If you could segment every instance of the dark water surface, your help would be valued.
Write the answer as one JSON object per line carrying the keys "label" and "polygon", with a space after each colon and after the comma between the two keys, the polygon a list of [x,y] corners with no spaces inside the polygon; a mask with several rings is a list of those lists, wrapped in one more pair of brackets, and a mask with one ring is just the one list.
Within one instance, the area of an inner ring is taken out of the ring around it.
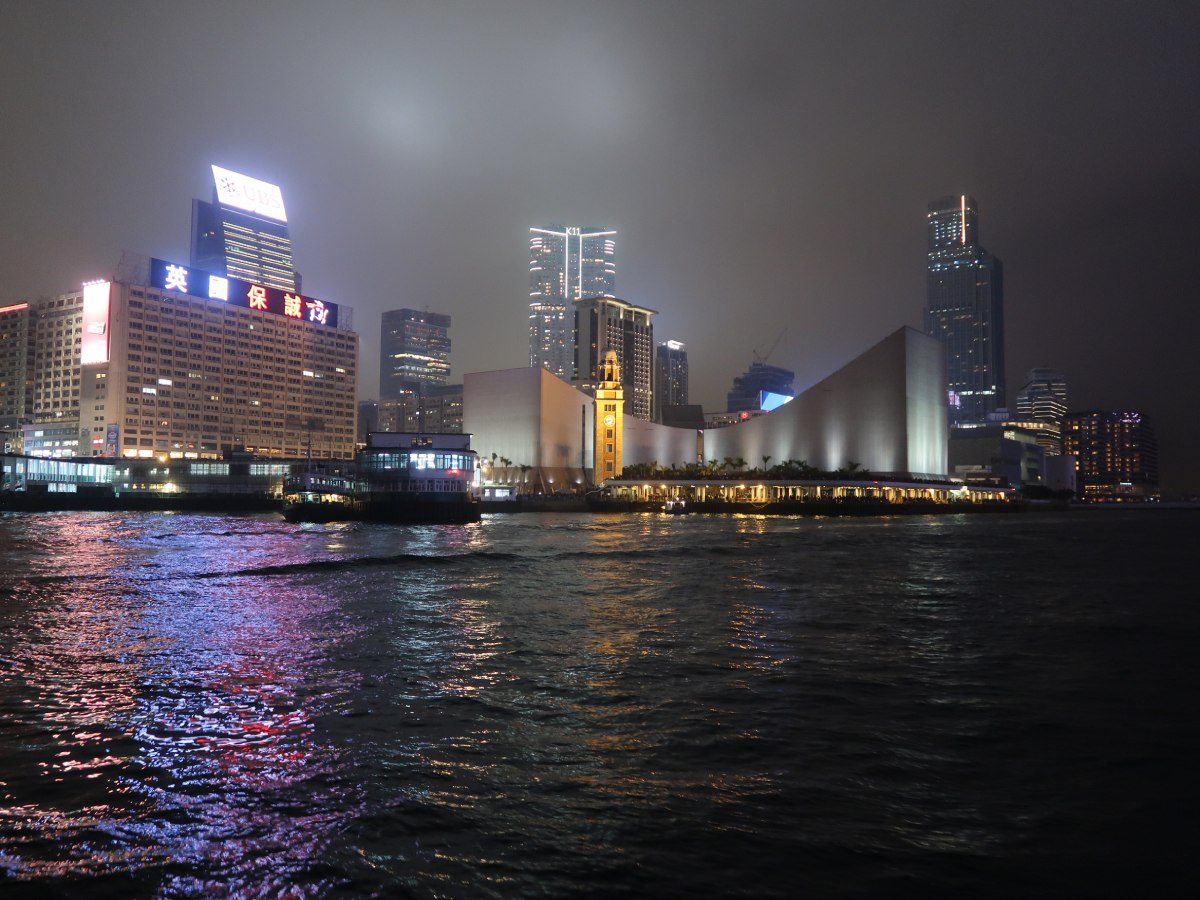
{"label": "dark water surface", "polygon": [[0,894],[7,896],[311,897],[716,896],[764,897],[1181,895],[1197,884],[1200,614],[1195,574],[1200,514],[1162,511],[859,519],[550,515],[490,516],[468,527],[295,526],[270,516],[75,514],[0,516]]}

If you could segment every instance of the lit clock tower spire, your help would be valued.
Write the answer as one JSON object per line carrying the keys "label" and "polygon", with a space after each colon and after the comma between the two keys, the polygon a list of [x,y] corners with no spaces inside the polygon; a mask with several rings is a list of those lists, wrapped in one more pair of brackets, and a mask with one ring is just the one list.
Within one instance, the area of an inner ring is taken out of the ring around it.
{"label": "lit clock tower spire", "polygon": [[620,365],[615,351],[609,350],[605,355],[601,370],[601,377],[595,389],[594,441],[593,454],[594,465],[593,480],[598,484],[608,479],[620,476],[622,471],[623,389],[621,382]]}

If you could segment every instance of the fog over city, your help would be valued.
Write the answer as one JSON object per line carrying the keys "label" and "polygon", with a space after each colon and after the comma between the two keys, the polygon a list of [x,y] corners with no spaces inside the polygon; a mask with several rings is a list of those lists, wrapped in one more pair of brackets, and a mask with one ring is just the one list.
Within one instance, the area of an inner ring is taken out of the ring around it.
{"label": "fog over city", "polygon": [[77,289],[84,279],[111,277],[123,250],[188,262],[191,198],[211,199],[213,163],[281,186],[303,293],[351,307],[362,340],[360,398],[377,396],[380,315],[389,308],[426,308],[452,316],[453,375],[528,365],[528,227],[550,223],[608,226],[617,234],[617,296],[657,311],[654,337],[687,343],[692,402],[719,411],[733,379],[758,356],[795,371],[797,389],[806,388],[902,325],[924,325],[927,203],[962,192],[978,200],[981,243],[1003,261],[1008,404],[1032,366],[1056,368],[1067,377],[1070,409],[1140,409],[1158,432],[1164,493],[1200,489],[1200,422],[1191,405],[1200,383],[1194,348],[1200,320],[1193,262],[1200,237],[1200,120],[1191,108],[1200,76],[1200,6],[1182,3],[955,3],[655,2],[99,3],[6,1],[0,8],[0,187],[7,211],[0,251],[0,304]]}

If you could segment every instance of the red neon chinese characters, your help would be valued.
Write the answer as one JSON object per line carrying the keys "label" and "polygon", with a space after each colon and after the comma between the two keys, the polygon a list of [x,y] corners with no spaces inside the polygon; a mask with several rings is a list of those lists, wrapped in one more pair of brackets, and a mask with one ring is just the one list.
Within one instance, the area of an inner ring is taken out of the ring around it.
{"label": "red neon chinese characters", "polygon": [[302,296],[285,293],[283,297],[284,301],[284,315],[295,318],[302,318]]}
{"label": "red neon chinese characters", "polygon": [[322,301],[316,300],[312,300],[307,303],[309,310],[309,320],[319,324],[327,324],[329,310]]}
{"label": "red neon chinese characters", "polygon": [[249,302],[249,307],[252,309],[267,310],[268,302],[266,292],[266,288],[258,285],[252,285],[249,290],[247,295]]}

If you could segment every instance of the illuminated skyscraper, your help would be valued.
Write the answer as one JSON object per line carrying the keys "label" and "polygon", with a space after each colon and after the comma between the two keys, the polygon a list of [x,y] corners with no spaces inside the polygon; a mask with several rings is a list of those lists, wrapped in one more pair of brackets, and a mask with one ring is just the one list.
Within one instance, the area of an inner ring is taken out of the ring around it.
{"label": "illuminated skyscraper", "polygon": [[670,340],[658,345],[655,351],[653,397],[653,422],[663,422],[662,411],[664,406],[683,406],[688,404],[688,358],[685,344],[678,341]]}
{"label": "illuminated skyscraper", "polygon": [[656,311],[636,306],[620,299],[609,297],[593,297],[574,301],[574,353],[572,382],[586,392],[594,395],[597,385],[606,377],[604,368],[607,351],[615,351],[618,360],[623,391],[623,409],[629,416],[647,421],[651,419],[653,329],[651,320]]}
{"label": "illuminated skyscraper", "polygon": [[219,273],[248,282],[287,291],[298,291],[300,287],[294,268],[285,209],[279,187],[214,165],[214,203],[193,199],[192,215],[191,266],[205,271]]}
{"label": "illuminated skyscraper", "polygon": [[449,378],[451,342],[449,336],[451,317],[447,315],[409,309],[401,309],[384,312],[382,318],[379,400],[397,400],[428,392],[430,388],[445,386]]}
{"label": "illuminated skyscraper", "polygon": [[1068,414],[1064,419],[1063,440],[1064,453],[1076,458],[1078,495],[1080,499],[1099,502],[1123,502],[1152,500],[1158,498],[1158,448],[1155,433],[1141,413],[1092,410]]}
{"label": "illuminated skyscraper", "polygon": [[1005,405],[1002,264],[979,244],[978,212],[975,200],[967,195],[947,196],[929,204],[927,216],[928,236],[927,303],[925,314],[925,332],[939,339],[945,347],[949,412],[950,427],[985,425],[989,413]]}
{"label": "illuminated skyscraper", "polygon": [[573,318],[571,302],[585,298],[615,295],[615,230],[603,228],[552,225],[530,228],[530,310],[529,314],[530,366],[542,366],[564,380],[572,378],[574,348],[572,342]]}
{"label": "illuminated skyscraper", "polygon": [[20,433],[19,425],[32,421],[35,369],[30,337],[36,322],[29,302],[0,305],[0,444],[16,444],[12,435]]}
{"label": "illuminated skyscraper", "polygon": [[1062,423],[1067,411],[1067,392],[1065,378],[1059,371],[1043,368],[1033,368],[1027,373],[1025,383],[1017,395],[1016,404],[1017,420],[1037,426],[1038,442],[1050,457],[1062,454]]}

